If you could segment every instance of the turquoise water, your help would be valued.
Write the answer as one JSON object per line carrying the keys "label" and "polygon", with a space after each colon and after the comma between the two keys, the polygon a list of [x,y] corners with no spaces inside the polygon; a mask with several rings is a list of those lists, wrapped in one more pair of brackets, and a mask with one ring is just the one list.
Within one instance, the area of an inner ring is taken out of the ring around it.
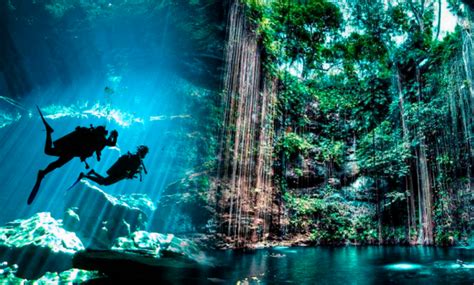
{"label": "turquoise water", "polygon": [[[103,174],[120,156],[128,151],[134,152],[139,145],[147,145],[150,150],[145,162],[149,173],[141,182],[129,179],[105,188],[112,195],[136,193],[147,194],[154,202],[158,201],[167,185],[180,179],[200,165],[196,132],[200,130],[199,120],[210,112],[203,100],[220,82],[201,73],[204,67],[217,65],[203,63],[189,54],[201,54],[199,47],[185,32],[188,23],[176,19],[185,18],[192,21],[186,14],[197,11],[186,11],[187,1],[178,7],[152,2],[138,6],[134,1],[114,1],[105,3],[94,1],[52,1],[56,6],[47,1],[13,1],[0,3],[0,124],[0,180],[2,184],[0,188],[0,226],[17,218],[27,218],[38,212],[50,212],[56,217],[62,217],[65,191],[85,168],[79,160],[75,159],[45,177],[34,203],[30,206],[26,206],[26,200],[34,184],[38,171],[56,159],[44,154],[45,132],[35,105],[40,107],[54,131],[51,137],[55,140],[73,131],[77,126],[104,125],[109,130],[118,130],[118,149],[105,148],[100,162],[94,157],[88,159],[90,167]],[[222,56],[222,51],[217,49],[216,54]],[[214,76],[219,78],[221,73],[215,72]],[[224,19],[218,15],[210,18]],[[200,105],[195,106],[198,96]]]}
{"label": "turquoise water", "polygon": [[[474,284],[474,251],[469,249],[451,248],[417,247],[384,247],[343,247],[289,248],[281,247],[244,252],[235,252],[231,251],[215,253],[216,262],[226,268],[221,278],[227,283],[240,281],[252,284],[409,284]],[[465,261],[463,267],[456,263],[457,259]]]}

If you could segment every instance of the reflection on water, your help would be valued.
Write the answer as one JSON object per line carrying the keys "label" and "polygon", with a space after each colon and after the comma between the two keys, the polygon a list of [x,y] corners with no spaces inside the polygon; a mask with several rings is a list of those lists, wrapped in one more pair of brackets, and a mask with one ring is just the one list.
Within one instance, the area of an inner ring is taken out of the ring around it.
{"label": "reflection on water", "polygon": [[408,263],[395,263],[397,264],[392,264],[385,266],[386,269],[391,270],[418,270],[422,268],[422,265],[418,264]]}
{"label": "reflection on water", "polygon": [[[129,127],[133,124],[143,124],[147,121],[162,121],[169,120],[190,119],[192,116],[188,114],[166,115],[157,115],[149,116],[148,119],[139,117],[131,113],[114,107],[110,104],[101,104],[100,101],[90,105],[87,100],[81,104],[75,104],[67,106],[66,105],[54,104],[42,107],[41,108],[47,119],[54,120],[68,117],[71,118],[76,118],[89,119],[87,118],[105,119],[109,122],[113,121],[113,122],[122,127]],[[15,118],[10,114],[0,112],[0,128],[19,120],[22,117],[18,113]]]}
{"label": "reflection on water", "polygon": [[21,115],[18,113],[12,114],[14,113],[8,113],[0,112],[0,128],[6,127],[7,126],[17,121],[21,118]]}
{"label": "reflection on water", "polygon": [[110,104],[105,104],[96,103],[89,106],[88,102],[85,102],[81,105],[64,106],[60,105],[50,105],[42,108],[45,113],[45,117],[49,119],[57,119],[65,117],[88,118],[89,116],[97,118],[106,118],[109,122],[113,121],[122,127],[128,127],[134,123],[139,123],[143,124],[143,119],[135,117],[134,115],[112,107]]}
{"label": "reflection on water", "polygon": [[223,265],[225,273],[219,277],[232,284],[360,284],[474,284],[474,251],[463,249],[454,249],[423,247],[348,247],[332,248],[328,247],[306,248],[293,248],[277,247],[272,249],[266,249],[247,252],[218,252],[214,254],[218,264]]}

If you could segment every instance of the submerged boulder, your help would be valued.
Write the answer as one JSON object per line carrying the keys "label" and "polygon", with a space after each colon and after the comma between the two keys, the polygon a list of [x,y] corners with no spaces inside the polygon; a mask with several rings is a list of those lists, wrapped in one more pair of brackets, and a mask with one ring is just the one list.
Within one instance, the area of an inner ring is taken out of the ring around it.
{"label": "submerged boulder", "polygon": [[72,256],[76,251],[84,249],[82,242],[73,232],[69,232],[62,228],[62,222],[51,217],[50,213],[45,212],[43,213],[38,213],[28,219],[23,220],[21,219],[11,222],[0,228],[0,260],[6,261],[11,264],[17,264],[18,268],[16,274],[19,278],[35,279],[40,277],[47,272],[60,272],[72,268]]}
{"label": "submerged boulder", "polygon": [[151,233],[144,231],[138,231],[133,233],[128,237],[119,237],[114,243],[112,249],[117,251],[140,252],[144,252],[159,258],[160,257],[182,256],[199,263],[205,263],[205,256],[195,243],[189,240],[179,238],[171,234]]}
{"label": "submerged boulder", "polygon": [[74,257],[73,263],[74,267],[89,270],[96,270],[106,275],[113,280],[157,280],[174,282],[195,280],[203,271],[212,268],[211,264],[204,254],[192,241],[179,238],[171,234],[150,233],[143,231],[137,231],[126,237],[121,237],[115,240],[113,247],[109,250],[87,250],[78,252]]}
{"label": "submerged boulder", "polygon": [[[34,284],[77,284],[104,277],[95,271],[89,271],[78,269],[70,269],[59,273],[55,272],[47,272],[40,278],[34,281]],[[18,268],[16,264],[10,266],[7,262],[2,262],[0,265],[0,284],[30,284],[24,279],[20,278],[16,276]]]}
{"label": "submerged boulder", "polygon": [[147,195],[138,194],[126,195],[115,197],[106,193],[100,189],[83,180],[74,187],[67,193],[66,202],[66,210],[64,216],[64,225],[66,229],[76,232],[88,248],[107,249],[111,247],[113,242],[117,237],[130,235],[132,232],[145,229],[149,218],[155,209],[153,204]]}
{"label": "submerged boulder", "polygon": [[215,209],[209,205],[214,205],[213,199],[213,195],[208,194],[216,189],[216,181],[210,177],[207,172],[201,172],[192,174],[167,186],[158,202],[158,208],[153,217],[152,224],[154,229],[161,232],[169,232],[177,234],[196,233],[209,233],[208,222],[213,219],[215,213]]}

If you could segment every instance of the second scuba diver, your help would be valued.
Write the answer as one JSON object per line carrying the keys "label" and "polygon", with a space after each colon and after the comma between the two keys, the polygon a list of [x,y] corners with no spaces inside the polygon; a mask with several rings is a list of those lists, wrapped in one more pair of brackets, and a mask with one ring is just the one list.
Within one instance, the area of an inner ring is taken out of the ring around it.
{"label": "second scuba diver", "polygon": [[74,184],[68,189],[70,189],[75,185],[82,179],[85,178],[93,181],[100,185],[110,185],[124,179],[131,179],[139,177],[142,182],[142,171],[147,175],[147,171],[143,162],[143,160],[147,154],[149,150],[147,146],[142,145],[137,148],[136,153],[128,153],[119,157],[119,158],[107,171],[108,176],[104,177],[99,174],[92,169],[86,174],[81,172],[78,178]]}

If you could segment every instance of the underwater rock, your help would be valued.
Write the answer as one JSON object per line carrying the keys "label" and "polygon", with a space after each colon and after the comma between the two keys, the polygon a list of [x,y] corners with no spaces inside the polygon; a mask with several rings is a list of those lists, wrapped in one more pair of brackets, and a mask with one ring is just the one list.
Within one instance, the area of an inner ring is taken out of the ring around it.
{"label": "underwater rock", "polygon": [[78,252],[73,259],[73,263],[74,267],[88,270],[96,270],[106,275],[113,280],[162,280],[174,281],[193,280],[203,269],[210,268],[211,264],[204,254],[192,241],[178,238],[171,234],[150,233],[143,231],[137,231],[126,237],[121,237],[116,240],[111,250],[87,250]]}
{"label": "underwater rock", "polygon": [[195,243],[189,240],[179,238],[171,234],[151,233],[144,231],[138,231],[133,233],[128,237],[119,237],[114,243],[112,249],[119,251],[134,251],[141,252],[158,257],[183,256],[200,263],[205,262],[205,256]]}
{"label": "underwater rock", "polygon": [[18,269],[18,265],[16,264],[11,265],[13,266],[9,266],[8,262],[2,262],[0,265],[0,276],[1,284],[20,284],[23,280],[15,275]]}
{"label": "underwater rock", "polygon": [[117,198],[106,193],[100,189],[90,184],[86,181],[82,181],[68,192],[66,199],[66,210],[64,216],[64,227],[69,230],[76,232],[88,248],[108,249],[112,246],[113,242],[117,237],[124,236],[128,236],[132,232],[145,229],[148,221],[148,217],[151,216],[155,208],[148,196],[139,194],[124,195]]}
{"label": "underwater rock", "polygon": [[156,209],[155,205],[153,203],[149,197],[145,194],[131,193],[133,194],[125,195],[120,195],[116,197],[119,201],[121,203],[123,203],[129,205],[130,207],[137,208],[143,211],[147,216],[147,217],[151,217],[151,216]]}
{"label": "underwater rock", "polygon": [[37,284],[77,284],[88,281],[104,277],[100,273],[96,271],[92,271],[77,269],[74,268],[69,270],[58,273],[47,272],[44,276],[37,280],[36,281]]}
{"label": "underwater rock", "polygon": [[[89,271],[78,269],[70,269],[59,273],[53,272],[46,272],[41,278],[34,280],[35,284],[76,284],[104,277],[96,271]],[[17,277],[16,274],[19,267],[15,264],[10,266],[7,262],[2,262],[0,265],[0,284],[28,284],[27,280]]]}
{"label": "underwater rock", "polygon": [[28,219],[23,220],[21,219],[13,221],[0,228],[0,260],[5,260],[9,263],[18,265],[18,269],[15,274],[20,278],[34,279],[38,278],[48,271],[53,272],[60,272],[72,268],[72,256],[77,251],[85,248],[75,233],[63,230],[61,221],[51,217],[50,213],[45,212],[43,213],[38,213]]}
{"label": "underwater rock", "polygon": [[162,232],[169,232],[177,234],[194,233],[209,233],[209,222],[213,217],[215,213],[215,209],[210,206],[213,202],[209,200],[210,193],[215,187],[215,181],[209,177],[208,173],[203,172],[199,173],[194,173],[188,176],[167,186],[158,203],[157,211],[154,213],[152,225],[155,230]]}

